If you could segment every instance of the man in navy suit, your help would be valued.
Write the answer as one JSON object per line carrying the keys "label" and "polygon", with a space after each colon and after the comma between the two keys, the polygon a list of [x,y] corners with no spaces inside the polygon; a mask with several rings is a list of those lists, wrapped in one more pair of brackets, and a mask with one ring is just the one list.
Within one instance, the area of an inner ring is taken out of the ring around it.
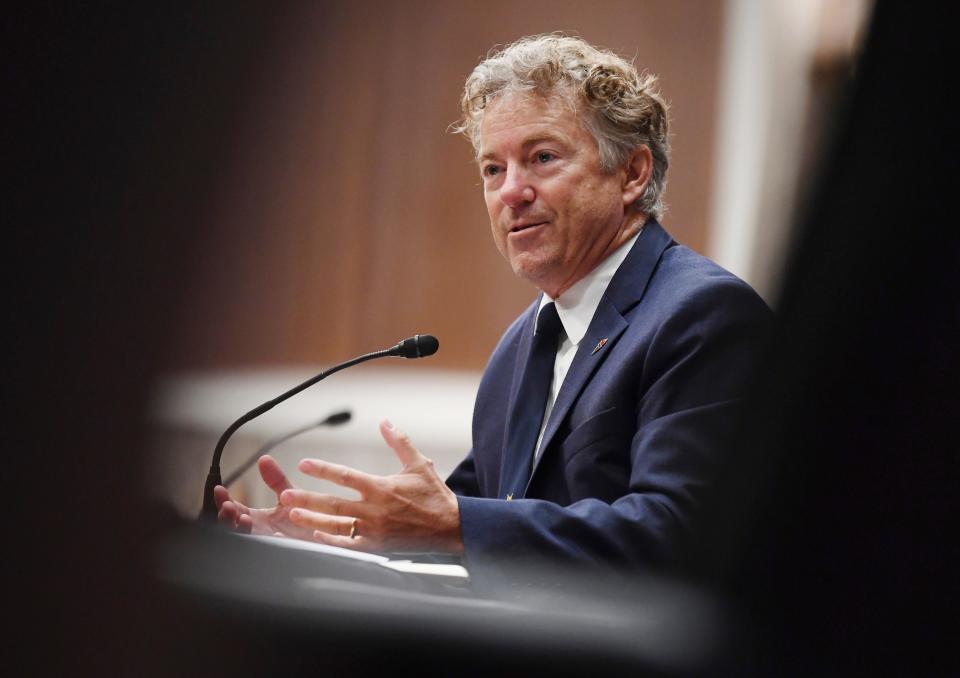
{"label": "man in navy suit", "polygon": [[577,39],[552,35],[523,39],[479,64],[465,84],[461,129],[475,146],[495,244],[516,273],[543,292],[504,334],[483,375],[474,413],[472,450],[445,484],[406,436],[384,421],[380,431],[403,465],[401,473],[382,478],[312,458],[301,461],[301,471],[359,491],[361,498],[355,501],[293,488],[271,458],[261,460],[261,473],[280,498],[275,508],[252,510],[230,500],[225,488],[216,489],[221,520],[246,530],[283,532],[337,546],[377,551],[428,550],[464,554],[467,564],[482,569],[530,561],[658,567],[672,563],[696,532],[697,519],[727,462],[719,453],[770,312],[762,301],[743,281],[672,240],[659,224],[668,162],[667,110],[652,76],[639,74],[629,62]]}

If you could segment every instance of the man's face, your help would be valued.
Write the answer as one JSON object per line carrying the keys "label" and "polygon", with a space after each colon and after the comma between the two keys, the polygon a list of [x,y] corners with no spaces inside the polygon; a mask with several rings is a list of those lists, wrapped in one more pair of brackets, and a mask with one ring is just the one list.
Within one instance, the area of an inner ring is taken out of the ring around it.
{"label": "man's face", "polygon": [[513,94],[495,100],[486,111],[480,129],[480,164],[485,200],[496,245],[518,276],[528,280],[554,298],[583,277],[632,234],[625,235],[624,169],[608,173],[602,170],[596,140],[582,127],[569,103],[558,97],[547,99],[533,95]]}

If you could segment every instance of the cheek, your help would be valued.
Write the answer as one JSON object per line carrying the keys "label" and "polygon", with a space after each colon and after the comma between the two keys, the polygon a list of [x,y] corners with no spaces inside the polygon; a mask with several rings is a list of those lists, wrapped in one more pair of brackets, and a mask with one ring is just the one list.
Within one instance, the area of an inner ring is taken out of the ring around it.
{"label": "cheek", "polygon": [[483,187],[482,194],[487,211],[492,223],[493,222],[504,206],[498,190],[493,189],[489,189],[485,186]]}
{"label": "cheek", "polygon": [[485,191],[483,194],[485,204],[491,223],[495,222],[495,218],[497,211],[497,205],[498,201],[496,198],[495,194]]}
{"label": "cheek", "polygon": [[577,198],[573,203],[572,210],[575,214],[575,223],[589,226],[586,231],[592,231],[598,227],[602,228],[613,223],[619,223],[624,213],[620,195],[615,189],[616,187],[604,182],[599,182],[592,185],[585,185],[585,190],[579,192]]}
{"label": "cheek", "polygon": [[502,209],[502,203],[493,195],[485,192],[484,197],[489,219],[492,236],[498,250],[505,255],[506,245],[506,236],[498,226],[498,221],[500,213]]}
{"label": "cheek", "polygon": [[494,229],[493,236],[494,243],[497,250],[503,258],[509,260],[510,256],[506,237],[500,232]]}

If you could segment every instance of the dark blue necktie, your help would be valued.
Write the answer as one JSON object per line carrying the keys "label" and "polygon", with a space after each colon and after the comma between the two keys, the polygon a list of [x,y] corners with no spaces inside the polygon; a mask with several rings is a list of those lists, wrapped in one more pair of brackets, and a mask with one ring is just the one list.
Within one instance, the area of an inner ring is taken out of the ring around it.
{"label": "dark blue necktie", "polygon": [[534,450],[543,421],[544,412],[552,379],[557,350],[557,338],[563,328],[553,302],[547,304],[540,310],[530,356],[525,368],[513,411],[510,417],[507,437],[500,477],[500,498],[522,497],[531,472]]}

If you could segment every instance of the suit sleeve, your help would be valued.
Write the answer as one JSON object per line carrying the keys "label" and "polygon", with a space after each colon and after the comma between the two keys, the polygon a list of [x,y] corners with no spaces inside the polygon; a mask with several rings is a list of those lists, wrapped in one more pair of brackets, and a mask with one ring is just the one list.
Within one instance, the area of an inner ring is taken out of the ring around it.
{"label": "suit sleeve", "polygon": [[458,465],[446,480],[446,484],[459,496],[477,497],[481,495],[477,478],[473,451],[471,450],[464,460]]}
{"label": "suit sleeve", "polygon": [[687,540],[695,536],[697,518],[724,463],[737,406],[755,357],[763,343],[771,314],[765,305],[744,282],[732,279],[699,288],[664,317],[642,355],[636,378],[636,429],[630,441],[630,483],[624,495],[610,502],[589,498],[564,506],[538,499],[506,501],[468,496],[459,497],[466,561],[472,572],[482,577],[500,577],[532,564],[548,562],[555,565],[609,565],[656,570],[674,563]]}

